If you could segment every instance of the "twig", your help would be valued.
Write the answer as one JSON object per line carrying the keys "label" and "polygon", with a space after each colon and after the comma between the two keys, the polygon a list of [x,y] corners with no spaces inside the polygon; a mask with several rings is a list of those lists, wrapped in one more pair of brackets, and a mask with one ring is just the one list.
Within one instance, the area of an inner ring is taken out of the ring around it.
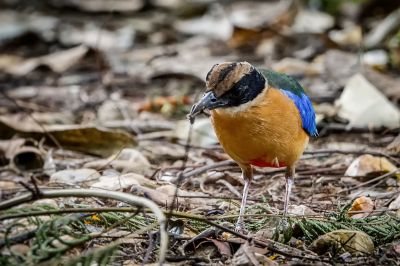
{"label": "twig", "polygon": [[235,230],[226,227],[209,220],[203,217],[194,215],[190,215],[190,217],[185,213],[180,213],[174,212],[174,216],[182,218],[188,218],[204,222],[221,230],[248,241],[252,241],[259,246],[267,248],[273,252],[274,252],[287,257],[291,257],[303,259],[309,259],[315,261],[322,261],[322,259],[315,255],[305,252],[299,250],[291,247],[269,239],[258,240],[235,231]]}
{"label": "twig", "polygon": [[155,243],[154,237],[156,237],[158,236],[153,233],[149,233],[149,240],[148,247],[147,249],[141,265],[146,265],[146,264],[150,257],[151,251],[153,251]]}
{"label": "twig", "polygon": [[386,154],[382,152],[378,151],[370,150],[349,150],[329,149],[320,149],[322,150],[306,151],[303,153],[306,154],[312,155],[319,154],[335,154],[333,153],[348,155],[348,154],[361,155],[368,154],[376,156],[381,156],[395,161],[399,163],[398,157],[400,157],[400,154]]}
{"label": "twig", "polygon": [[399,170],[398,168],[394,170],[383,175],[377,177],[370,180],[357,185],[350,188],[344,189],[338,192],[339,193],[349,192],[350,191],[358,188],[363,187],[370,184],[384,179],[388,177],[390,177],[396,174]]}
{"label": "twig", "polygon": [[218,162],[216,163],[203,166],[189,172],[183,174],[183,178],[188,178],[197,175],[199,175],[210,170],[228,166],[233,166],[238,165],[232,160],[226,160],[224,161]]}
{"label": "twig", "polygon": [[240,192],[227,181],[223,179],[219,179],[216,183],[222,184],[228,188],[228,190],[236,196],[238,197],[242,197],[241,196]]}
{"label": "twig", "polygon": [[[164,214],[156,204],[148,199],[121,192],[108,191],[91,189],[67,189],[63,190],[42,190],[38,198],[46,198],[69,197],[95,197],[113,199],[120,201],[125,202],[131,205],[136,206],[147,208],[151,210],[154,214],[159,222],[160,226],[160,242],[159,261],[159,265],[162,265],[165,259],[166,254],[168,247],[168,234],[166,230],[166,218]],[[0,203],[0,210],[3,210],[24,203],[34,200],[32,193],[28,193]]]}
{"label": "twig", "polygon": [[175,204],[175,200],[177,203],[177,208],[178,206],[178,193],[182,182],[185,178],[183,172],[186,168],[187,163],[189,158],[190,145],[191,141],[193,126],[192,122],[190,124],[188,134],[186,141],[185,150],[182,166],[182,171],[178,173],[176,184],[176,185],[173,198],[169,207],[169,213],[167,216],[168,220],[167,223],[169,223],[170,215],[173,211]]}
{"label": "twig", "polygon": [[[94,208],[69,208],[50,210],[29,211],[25,212],[12,213],[0,215],[0,221],[11,219],[29,217],[51,215],[58,215],[68,213],[91,213],[114,212],[137,212],[137,208],[127,207],[98,207]],[[216,216],[204,217],[203,219],[211,220],[215,220],[230,219],[237,218],[239,214],[234,214],[230,215],[220,215]],[[365,213],[376,213],[394,211],[400,210],[397,208],[385,209],[379,209],[367,211],[352,211],[348,214]],[[291,215],[290,218],[297,218],[301,219],[308,218],[313,218],[326,219],[326,217],[322,215],[316,214],[311,214],[309,215]],[[283,217],[283,214],[244,214],[243,217]],[[171,216],[177,216],[181,218],[185,218],[189,219],[193,218],[193,215],[189,213],[176,212],[172,212]],[[164,211],[164,214],[168,214],[168,211]],[[197,217],[201,217],[203,216],[195,216]]]}

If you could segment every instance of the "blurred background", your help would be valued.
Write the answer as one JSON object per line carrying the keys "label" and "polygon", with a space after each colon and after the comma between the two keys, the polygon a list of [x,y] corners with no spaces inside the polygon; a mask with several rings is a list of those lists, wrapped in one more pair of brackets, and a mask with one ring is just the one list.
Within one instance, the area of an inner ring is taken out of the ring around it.
{"label": "blurred background", "polygon": [[[168,116],[183,117],[195,95],[203,91],[205,75],[213,64],[225,61],[247,61],[260,67],[271,68],[294,76],[299,79],[316,105],[327,103],[318,109],[319,121],[333,118],[337,115],[347,121],[354,120],[345,109],[343,114],[331,105],[339,96],[353,74],[360,73],[393,104],[399,104],[400,30],[400,2],[390,0],[363,0],[341,1],[314,0],[306,1],[289,0],[279,1],[145,0],[50,0],[36,1],[0,0],[0,65],[2,90],[7,90],[13,98],[25,102],[28,108],[63,112],[63,118],[75,123],[108,122],[115,119],[109,111],[117,99],[128,108],[124,113],[132,119],[137,118],[142,111],[151,111]],[[354,126],[397,126],[396,122],[369,121],[360,124],[353,121]],[[2,113],[10,111],[10,101],[0,99]]]}

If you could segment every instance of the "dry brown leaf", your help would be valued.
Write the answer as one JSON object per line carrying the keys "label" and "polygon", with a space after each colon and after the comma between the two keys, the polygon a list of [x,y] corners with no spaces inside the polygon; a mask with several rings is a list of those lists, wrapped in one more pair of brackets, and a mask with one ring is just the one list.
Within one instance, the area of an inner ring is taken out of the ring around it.
{"label": "dry brown leaf", "polygon": [[207,13],[198,19],[197,17],[189,19],[177,21],[174,25],[177,30],[185,34],[198,35],[202,35],[217,39],[226,40],[230,38],[232,34],[233,30],[233,26],[223,10],[220,6],[216,6]]}
{"label": "dry brown leaf", "polygon": [[269,266],[274,266],[278,265],[278,264],[264,255],[255,252],[258,248],[252,246],[247,242],[243,243],[241,247],[237,250],[232,259],[232,265],[237,266],[244,266],[242,265],[251,266],[262,266],[260,265]]}
{"label": "dry brown leaf", "polygon": [[360,156],[353,161],[347,169],[345,173],[346,176],[350,176],[354,177],[361,176],[365,176],[369,174],[386,172],[390,172],[395,170],[398,168],[389,161],[389,160],[384,157],[380,157],[374,156],[367,154]]}
{"label": "dry brown leaf", "polygon": [[[353,201],[352,205],[348,211],[347,214],[351,217],[355,219],[364,218],[369,216],[374,209],[374,207],[375,207],[373,202],[370,198],[365,196],[362,196]],[[364,213],[352,213],[355,212],[360,212],[360,211]]]}
{"label": "dry brown leaf", "polygon": [[[12,65],[5,69],[6,72],[17,76],[23,76],[31,72],[37,68],[41,66],[45,66],[49,68],[53,71],[57,73],[62,73],[75,65],[91,52],[95,52],[95,50],[85,46],[81,45],[76,47],[61,51],[56,52],[51,54],[35,58],[31,58],[23,61]],[[99,58],[97,66],[104,65],[104,60],[99,54],[98,58]]]}
{"label": "dry brown leaf", "polygon": [[355,256],[364,256],[367,254],[372,254],[374,250],[374,245],[372,240],[370,236],[365,233],[360,231],[346,230],[336,230],[325,234],[321,236],[312,243],[310,247],[311,249],[319,254],[323,254],[329,251],[336,253],[341,253],[348,252]]}
{"label": "dry brown leaf", "polygon": [[229,243],[227,242],[214,239],[210,239],[211,242],[217,247],[220,254],[227,257],[231,257],[232,255],[231,249]]}
{"label": "dry brown leaf", "polygon": [[123,149],[136,146],[136,141],[132,136],[122,131],[104,129],[94,126],[72,125],[60,125],[44,126],[42,127],[37,124],[29,117],[9,116],[0,116],[0,138],[9,138],[18,133],[26,137],[41,138],[44,136],[48,137],[48,143],[52,145],[58,145],[52,140],[54,140],[64,148],[78,151],[90,154],[102,156],[108,156],[116,153]]}

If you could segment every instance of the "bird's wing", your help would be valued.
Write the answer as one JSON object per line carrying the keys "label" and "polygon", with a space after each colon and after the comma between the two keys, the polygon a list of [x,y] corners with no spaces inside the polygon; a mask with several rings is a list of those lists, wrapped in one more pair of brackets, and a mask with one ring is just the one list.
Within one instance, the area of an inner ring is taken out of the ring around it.
{"label": "bird's wing", "polygon": [[259,69],[259,70],[265,77],[268,81],[268,84],[271,86],[281,90],[282,92],[294,102],[300,114],[302,122],[302,127],[310,136],[314,136],[319,135],[316,128],[315,113],[311,101],[298,81],[292,77],[285,74],[276,72],[271,70]]}

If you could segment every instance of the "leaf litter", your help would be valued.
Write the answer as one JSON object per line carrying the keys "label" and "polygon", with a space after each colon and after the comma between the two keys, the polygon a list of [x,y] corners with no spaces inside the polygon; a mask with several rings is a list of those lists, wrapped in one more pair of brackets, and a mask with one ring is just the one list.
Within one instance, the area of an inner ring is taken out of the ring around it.
{"label": "leaf litter", "polygon": [[[213,1],[50,1],[45,5],[18,1],[0,1],[5,6],[0,15],[0,78],[1,82],[0,117],[0,264],[9,265],[36,263],[63,265],[102,264],[131,265],[162,262],[174,264],[272,265],[304,262],[310,264],[394,264],[399,258],[399,133],[399,33],[396,26],[399,7],[382,3],[384,12],[374,13],[374,0],[362,5],[357,1],[328,6],[325,1],[235,1],[228,3]],[[191,105],[203,93],[205,76],[212,65],[224,61],[248,61],[258,66],[274,69],[295,76],[310,95],[317,113],[320,136],[312,140],[298,165],[289,218],[282,216],[284,177],[282,169],[256,168],[245,217],[248,236],[232,231],[239,209],[243,184],[239,169],[219,146],[207,115],[190,125],[186,117]],[[139,204],[133,207],[112,197],[114,191],[156,203],[151,212]],[[70,189],[100,193],[100,197],[79,197],[75,194],[49,199],[45,196],[64,192]],[[168,218],[168,226],[163,226],[156,213]],[[169,235],[168,251],[164,242],[167,231]]]}

